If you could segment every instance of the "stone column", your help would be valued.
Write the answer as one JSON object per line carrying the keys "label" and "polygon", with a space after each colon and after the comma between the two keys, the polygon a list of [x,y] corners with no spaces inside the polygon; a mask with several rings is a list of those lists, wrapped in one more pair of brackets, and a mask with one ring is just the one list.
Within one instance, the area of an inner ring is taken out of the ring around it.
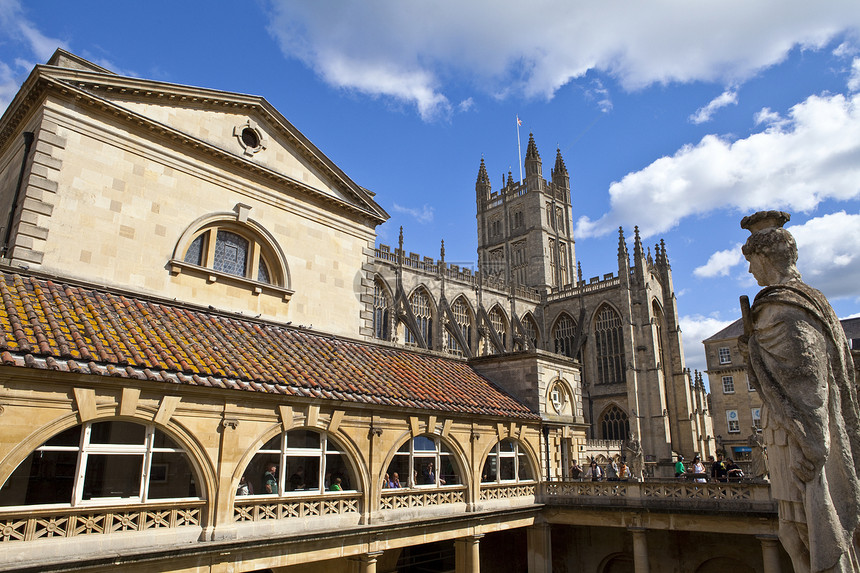
{"label": "stone column", "polygon": [[646,528],[628,528],[633,536],[633,545],[634,567],[635,573],[649,573],[648,546],[647,548]]}
{"label": "stone column", "polygon": [[781,573],[781,562],[779,550],[780,544],[778,537],[775,535],[763,535],[756,538],[761,541],[764,570],[763,568],[764,573]]}
{"label": "stone column", "polygon": [[528,556],[528,573],[552,573],[551,534],[551,527],[547,524],[540,524],[527,528]]}
{"label": "stone column", "polygon": [[456,573],[480,573],[480,560],[479,543],[484,534],[478,534],[469,537],[461,538],[455,540],[455,551]]}
{"label": "stone column", "polygon": [[372,552],[348,558],[350,564],[349,573],[377,573],[377,559],[382,555],[382,551],[377,552]]}

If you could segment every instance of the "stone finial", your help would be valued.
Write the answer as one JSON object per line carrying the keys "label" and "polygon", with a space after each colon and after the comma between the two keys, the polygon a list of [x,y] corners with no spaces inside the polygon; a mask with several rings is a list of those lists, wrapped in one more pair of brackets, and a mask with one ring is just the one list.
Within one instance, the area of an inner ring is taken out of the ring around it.
{"label": "stone finial", "polygon": [[769,228],[782,227],[790,220],[790,214],[783,211],[770,210],[768,211],[760,211],[748,216],[743,217],[740,224],[742,228],[748,230],[753,233]]}

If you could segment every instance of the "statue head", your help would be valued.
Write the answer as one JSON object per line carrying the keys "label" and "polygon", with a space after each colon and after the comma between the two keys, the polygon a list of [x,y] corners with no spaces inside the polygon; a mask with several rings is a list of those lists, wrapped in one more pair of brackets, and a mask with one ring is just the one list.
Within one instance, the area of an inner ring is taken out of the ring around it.
{"label": "statue head", "polygon": [[795,266],[798,255],[796,243],[791,233],[784,229],[783,225],[790,220],[790,215],[782,211],[760,211],[741,220],[741,227],[750,231],[751,235],[741,249],[750,264],[749,272],[753,274],[761,287],[784,283],[792,279],[799,279],[800,275]]}

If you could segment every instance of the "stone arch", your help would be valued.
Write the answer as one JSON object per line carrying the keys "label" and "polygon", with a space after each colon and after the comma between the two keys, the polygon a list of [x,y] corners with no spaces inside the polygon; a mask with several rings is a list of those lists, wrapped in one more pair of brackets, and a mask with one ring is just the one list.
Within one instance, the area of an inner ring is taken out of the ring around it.
{"label": "stone arch", "polygon": [[[81,421],[78,412],[70,412],[38,428],[16,446],[0,464],[0,486],[5,484],[22,463],[37,449],[53,437],[65,431],[87,424],[111,421],[129,422],[142,426],[152,426],[161,431],[181,447],[189,462],[199,485],[198,497],[209,502],[214,501],[218,480],[214,467],[201,444],[189,429],[171,419],[166,424],[152,421],[157,410],[150,408],[140,408],[134,415],[117,415],[115,406],[104,405],[98,407],[94,417]],[[201,513],[204,517],[201,524],[205,527],[207,522],[211,521],[212,504],[207,502],[207,508]]]}
{"label": "stone arch", "polygon": [[612,401],[604,409],[598,418],[599,427],[602,439],[613,440],[626,440],[630,434],[629,417],[625,409]]}
{"label": "stone arch", "polygon": [[[270,277],[269,284],[287,289],[291,289],[291,279],[286,257],[277,240],[263,225],[253,219],[247,217],[247,212],[251,209],[244,205],[238,204],[235,211],[209,213],[198,218],[186,228],[176,242],[171,259],[172,264],[184,264],[189,249],[194,241],[209,231],[225,230],[237,234],[259,246],[260,255],[266,263]],[[211,267],[211,263],[203,262],[200,266]],[[249,280],[257,280],[257,276],[251,276]]]}
{"label": "stone arch", "polygon": [[542,342],[542,338],[539,323],[534,317],[531,311],[527,311],[523,316],[520,322],[525,330],[524,335],[531,337],[532,333],[534,335],[531,339],[534,347],[539,349]]}
{"label": "stone arch", "polygon": [[597,308],[592,316],[591,322],[593,355],[596,363],[596,375],[595,384],[601,384],[622,383],[626,382],[626,368],[624,338],[624,327],[620,312],[609,301],[604,301]]}
{"label": "stone arch", "polygon": [[606,556],[601,562],[597,569],[598,572],[603,573],[634,573],[635,569],[632,554],[617,552]]}
{"label": "stone arch", "polygon": [[733,558],[724,556],[719,556],[702,562],[695,570],[695,573],[722,573],[726,571],[731,571],[734,573],[754,573],[755,569],[743,562]]}
{"label": "stone arch", "polygon": [[477,479],[478,483],[493,483],[491,482],[485,482],[483,478],[483,470],[487,462],[488,457],[492,454],[498,444],[505,441],[510,441],[515,443],[518,449],[517,454],[522,454],[528,466],[528,469],[531,475],[529,479],[518,478],[517,482],[524,481],[537,481],[540,477],[540,466],[534,451],[529,447],[527,443],[512,436],[508,436],[499,439],[490,444],[483,449],[480,454],[480,461],[477,466],[481,475]]}
{"label": "stone arch", "polygon": [[381,275],[377,274],[373,278],[374,289],[373,298],[373,315],[371,323],[373,338],[384,340],[390,340],[392,327],[394,303],[394,294],[390,287]]}
{"label": "stone arch", "polygon": [[[429,349],[433,349],[435,345],[433,339],[435,334],[433,326],[437,321],[438,317],[438,306],[429,289],[422,284],[415,287],[407,296],[406,301],[410,306],[422,335]],[[404,322],[404,340],[407,345],[414,345],[415,334],[411,332]]]}
{"label": "stone arch", "polygon": [[[454,457],[461,476],[461,485],[466,486],[466,503],[472,502],[469,493],[476,480],[471,471],[471,465],[467,463],[467,456],[465,451],[456,440],[431,432],[420,432],[414,435],[409,431],[404,431],[395,440],[391,442],[392,446],[384,459],[379,473],[376,477],[377,483],[381,483],[385,475],[392,466],[395,458],[401,448],[412,439],[423,436],[437,439],[448,448]],[[407,483],[406,479],[401,476],[401,483]]]}
{"label": "stone arch", "polygon": [[556,318],[551,329],[551,337],[554,343],[553,349],[555,353],[564,355],[570,358],[577,358],[572,355],[577,324],[575,319],[565,311],[561,311]]}
{"label": "stone arch", "polygon": [[[458,322],[455,324],[447,321],[445,329],[449,331],[453,328],[459,328],[465,339],[470,351],[474,350],[474,341],[477,321],[475,313],[468,299],[465,295],[462,294],[455,297],[453,301],[450,305],[451,313]],[[448,343],[444,344],[445,350],[451,353],[457,354],[458,343],[452,334],[448,331]],[[460,349],[460,354],[465,354],[465,349]],[[466,321],[462,321],[463,317]]]}

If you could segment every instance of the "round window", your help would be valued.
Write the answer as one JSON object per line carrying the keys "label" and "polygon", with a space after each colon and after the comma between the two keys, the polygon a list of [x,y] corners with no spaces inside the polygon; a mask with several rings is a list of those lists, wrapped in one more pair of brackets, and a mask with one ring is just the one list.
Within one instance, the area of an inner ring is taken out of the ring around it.
{"label": "round window", "polygon": [[249,127],[247,127],[242,130],[241,134],[241,138],[244,145],[251,149],[257,149],[260,145],[260,140],[259,136],[255,130]]}

